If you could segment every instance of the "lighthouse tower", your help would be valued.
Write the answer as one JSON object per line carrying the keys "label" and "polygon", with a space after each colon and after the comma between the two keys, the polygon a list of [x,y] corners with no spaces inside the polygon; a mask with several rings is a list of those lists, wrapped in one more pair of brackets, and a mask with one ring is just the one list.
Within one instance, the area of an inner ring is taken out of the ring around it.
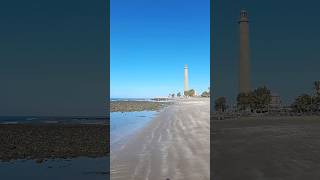
{"label": "lighthouse tower", "polygon": [[189,90],[188,87],[188,66],[187,63],[184,67],[184,92],[188,91]]}
{"label": "lighthouse tower", "polygon": [[250,56],[249,37],[249,26],[248,15],[246,11],[241,9],[240,16],[239,24],[240,28],[240,48],[239,67],[239,93],[245,93],[250,91]]}

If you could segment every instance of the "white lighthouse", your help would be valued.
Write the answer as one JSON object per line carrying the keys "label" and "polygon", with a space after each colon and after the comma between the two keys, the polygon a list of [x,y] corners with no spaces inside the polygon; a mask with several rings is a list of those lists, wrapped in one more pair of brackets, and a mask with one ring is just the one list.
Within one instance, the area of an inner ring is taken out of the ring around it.
{"label": "white lighthouse", "polygon": [[184,92],[188,91],[189,90],[188,83],[188,66],[187,63],[184,67]]}

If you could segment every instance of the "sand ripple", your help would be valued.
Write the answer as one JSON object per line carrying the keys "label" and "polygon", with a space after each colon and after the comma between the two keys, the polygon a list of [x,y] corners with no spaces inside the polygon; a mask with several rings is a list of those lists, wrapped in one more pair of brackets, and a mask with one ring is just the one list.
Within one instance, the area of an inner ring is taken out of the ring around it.
{"label": "sand ripple", "polygon": [[128,180],[164,180],[168,178],[172,180],[206,180],[210,179],[210,140],[209,133],[210,129],[209,120],[209,99],[199,98],[198,99],[180,100],[176,102],[172,105],[166,108],[149,124],[142,130],[133,136],[122,149],[111,153],[111,179]]}

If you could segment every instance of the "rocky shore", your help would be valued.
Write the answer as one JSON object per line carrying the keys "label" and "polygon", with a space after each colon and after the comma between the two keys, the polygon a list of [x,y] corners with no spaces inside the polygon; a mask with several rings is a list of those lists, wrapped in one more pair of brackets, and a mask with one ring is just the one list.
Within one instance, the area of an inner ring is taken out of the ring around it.
{"label": "rocky shore", "polygon": [[65,159],[82,156],[91,157],[103,157],[109,155],[109,125],[85,124],[10,124],[5,125],[0,125],[0,161],[7,161],[21,159],[34,159],[40,163],[46,159],[62,158]]}
{"label": "rocky shore", "polygon": [[160,109],[169,104],[171,103],[169,102],[160,102],[142,101],[115,101],[110,103],[110,112],[123,112],[142,111],[147,111],[145,110],[151,111],[155,111]]}

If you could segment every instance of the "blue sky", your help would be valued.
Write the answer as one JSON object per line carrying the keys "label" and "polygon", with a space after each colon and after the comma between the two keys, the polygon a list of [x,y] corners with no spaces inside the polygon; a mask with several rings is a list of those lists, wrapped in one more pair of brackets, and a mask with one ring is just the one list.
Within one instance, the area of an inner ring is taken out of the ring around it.
{"label": "blue sky", "polygon": [[198,92],[202,92],[209,87],[210,77],[210,61],[209,57],[210,53],[209,46],[210,39],[209,0],[189,1],[191,0],[164,0],[160,1],[156,0],[111,0],[110,51],[110,86],[112,98],[121,97],[143,97],[166,96],[170,93],[183,92],[183,80],[184,64],[188,64],[189,68],[189,87],[194,89]]}

